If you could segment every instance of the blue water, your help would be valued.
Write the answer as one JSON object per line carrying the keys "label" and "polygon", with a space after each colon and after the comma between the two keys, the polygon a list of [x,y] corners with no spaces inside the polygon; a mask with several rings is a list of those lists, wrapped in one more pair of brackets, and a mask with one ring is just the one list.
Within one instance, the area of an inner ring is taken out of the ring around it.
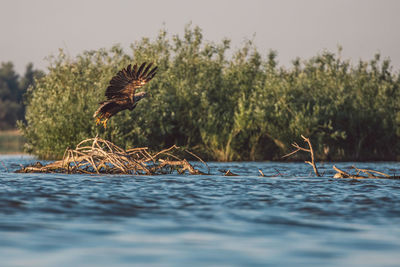
{"label": "blue water", "polygon": [[[248,266],[400,266],[400,180],[377,179],[351,180],[329,178],[334,174],[330,163],[320,164],[320,170],[324,177],[314,178],[310,166],[303,163],[250,162],[244,163],[210,163],[212,176],[173,175],[153,176],[68,175],[60,174],[12,174],[20,165],[35,162],[33,158],[17,156],[0,156],[0,266]],[[357,167],[400,173],[400,163],[356,163]],[[219,170],[228,169],[241,176],[224,177]],[[267,178],[258,176],[258,169],[262,169],[266,175],[274,176],[279,172],[280,176]],[[346,168],[354,163],[336,163],[338,167]]]}

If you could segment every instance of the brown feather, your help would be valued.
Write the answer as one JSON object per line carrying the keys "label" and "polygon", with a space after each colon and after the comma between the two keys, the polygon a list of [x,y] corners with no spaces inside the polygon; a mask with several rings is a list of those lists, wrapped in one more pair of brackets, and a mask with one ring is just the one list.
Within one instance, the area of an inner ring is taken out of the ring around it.
{"label": "brown feather", "polygon": [[132,106],[129,100],[127,99],[113,99],[111,100],[105,101],[100,103],[100,106],[94,114],[93,117],[97,117],[98,116],[102,119],[107,119],[111,117],[117,113],[121,111],[129,108]]}
{"label": "brown feather", "polygon": [[154,77],[155,73],[158,68],[157,66],[153,68],[147,75],[146,79],[151,76]]}
{"label": "brown feather", "polygon": [[137,89],[143,86],[155,76],[157,72],[157,66],[152,69],[151,68],[153,64],[151,63],[146,66],[146,61],[138,67],[137,63],[133,66],[130,64],[118,72],[110,81],[105,93],[107,100],[100,103],[99,107],[94,114],[93,117],[97,117],[98,124],[103,118],[104,128],[107,120],[120,111],[127,109],[131,110],[135,108],[139,100],[146,96],[146,92],[135,93]]}
{"label": "brown feather", "polygon": [[152,65],[152,63],[148,64],[148,65],[140,76],[140,78],[144,78]]}
{"label": "brown feather", "polygon": [[156,67],[152,69],[149,73],[145,79],[147,83],[148,82],[155,76],[157,72],[156,71],[158,67]]}
{"label": "brown feather", "polygon": [[132,71],[135,75],[134,80],[136,78],[137,66],[137,64],[135,64],[132,70]]}
{"label": "brown feather", "polygon": [[138,79],[139,78],[140,78],[142,70],[143,70],[146,64],[146,62],[144,62],[139,68],[139,69],[136,74]]}
{"label": "brown feather", "polygon": [[157,67],[153,68],[150,72],[148,72],[152,65],[151,62],[145,69],[146,63],[142,63],[137,71],[137,64],[135,64],[132,69],[132,65],[128,65],[127,68],[123,69],[117,73],[117,75],[112,78],[108,87],[105,94],[107,99],[127,97],[130,97],[134,95],[136,90],[141,87],[148,82],[154,77]]}

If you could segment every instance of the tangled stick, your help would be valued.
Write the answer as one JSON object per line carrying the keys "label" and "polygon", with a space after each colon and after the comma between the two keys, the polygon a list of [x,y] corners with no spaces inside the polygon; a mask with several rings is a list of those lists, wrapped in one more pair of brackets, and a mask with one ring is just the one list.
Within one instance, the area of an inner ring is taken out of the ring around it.
{"label": "tangled stick", "polygon": [[[101,174],[101,173],[112,174],[154,175],[159,174],[169,173],[175,170],[179,173],[185,173],[186,170],[191,174],[205,174],[196,169],[185,159],[180,159],[173,154],[180,149],[176,145],[152,155],[149,151],[147,147],[137,148],[133,148],[125,150],[110,142],[97,137],[84,140],[77,145],[75,149],[67,148],[64,154],[63,159],[43,166],[38,164],[21,168],[18,172],[34,172],[57,173],[70,173]],[[205,164],[198,156],[191,152],[185,151],[200,160]]]}
{"label": "tangled stick", "polygon": [[309,152],[311,156],[311,162],[309,161],[305,161],[305,163],[309,164],[313,167],[314,173],[315,171],[316,176],[320,177],[321,176],[319,173],[314,160],[314,153],[310,140],[302,135],[301,136],[306,143],[308,144],[309,148],[309,149],[304,148],[299,146],[296,142],[292,143],[292,146],[297,149],[283,156],[282,158],[288,157],[298,152],[298,151],[302,151]]}

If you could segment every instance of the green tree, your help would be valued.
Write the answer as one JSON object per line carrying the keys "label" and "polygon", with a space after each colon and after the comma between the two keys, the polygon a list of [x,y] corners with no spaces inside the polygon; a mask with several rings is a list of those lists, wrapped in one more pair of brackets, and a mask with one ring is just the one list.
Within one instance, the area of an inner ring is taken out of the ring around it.
{"label": "green tree", "polygon": [[[295,59],[292,66],[286,67],[279,66],[276,51],[271,51],[264,57],[250,41],[235,51],[230,51],[230,41],[224,38],[220,43],[205,42],[200,27],[187,25],[182,36],[176,35],[170,37],[163,29],[154,40],[145,38],[132,44],[128,53],[117,45],[111,48],[85,52],[74,58],[67,57],[62,51],[51,59],[48,73],[29,87],[27,97],[26,122],[19,124],[27,141],[26,151],[44,158],[60,158],[67,147],[74,146],[83,139],[99,135],[123,147],[142,146],[159,149],[175,144],[188,147],[207,159],[218,160],[253,160],[278,159],[290,149],[290,144],[303,134],[311,139],[318,159],[362,160],[371,159],[397,159],[400,154],[400,76],[390,65],[390,60],[382,60],[378,54],[370,61],[360,61],[357,66],[341,58],[341,49],[336,53],[326,51],[309,59]],[[145,88],[151,97],[143,99],[134,111],[122,111],[112,118],[106,130],[95,125],[92,115],[98,106],[98,102],[104,99],[104,92],[112,76],[129,63],[153,62],[160,67],[158,74]]]}
{"label": "green tree", "polygon": [[25,75],[21,78],[14,70],[14,66],[12,62],[1,63],[0,72],[0,130],[15,128],[17,120],[23,120],[25,111],[23,101],[23,95],[27,90],[29,86],[33,84],[35,78],[38,77],[43,76],[43,72],[33,69],[33,64],[28,64],[26,70]]}
{"label": "green tree", "polygon": [[19,77],[14,70],[14,65],[10,62],[2,63],[0,69],[0,129],[7,129],[15,127],[15,123],[21,116],[21,104],[22,96],[23,92],[21,92],[18,84]]}

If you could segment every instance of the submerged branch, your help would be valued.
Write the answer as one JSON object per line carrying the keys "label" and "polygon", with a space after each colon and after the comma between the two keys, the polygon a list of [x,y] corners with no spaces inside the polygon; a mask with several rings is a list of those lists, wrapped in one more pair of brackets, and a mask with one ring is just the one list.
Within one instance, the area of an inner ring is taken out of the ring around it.
{"label": "submerged branch", "polygon": [[[351,167],[351,169],[355,170],[357,174],[352,174],[347,172],[340,169],[334,165],[333,168],[337,173],[334,176],[334,178],[344,178],[357,179],[372,178],[376,178],[380,179],[384,178],[391,179],[400,179],[400,176],[391,176],[387,174],[377,171],[366,169],[360,169],[354,166]],[[360,171],[366,174],[367,176],[360,175]],[[371,173],[379,174],[381,176],[378,176]]]}
{"label": "submerged branch", "polygon": [[314,157],[314,153],[311,142],[310,142],[309,138],[307,138],[302,135],[301,136],[306,143],[307,143],[309,148],[308,149],[306,148],[300,147],[296,142],[292,143],[292,146],[297,149],[283,156],[282,158],[288,157],[300,151],[304,151],[310,153],[311,159],[311,161],[305,161],[305,163],[310,164],[313,168],[315,174],[319,177],[321,176],[319,173],[315,163]]}

